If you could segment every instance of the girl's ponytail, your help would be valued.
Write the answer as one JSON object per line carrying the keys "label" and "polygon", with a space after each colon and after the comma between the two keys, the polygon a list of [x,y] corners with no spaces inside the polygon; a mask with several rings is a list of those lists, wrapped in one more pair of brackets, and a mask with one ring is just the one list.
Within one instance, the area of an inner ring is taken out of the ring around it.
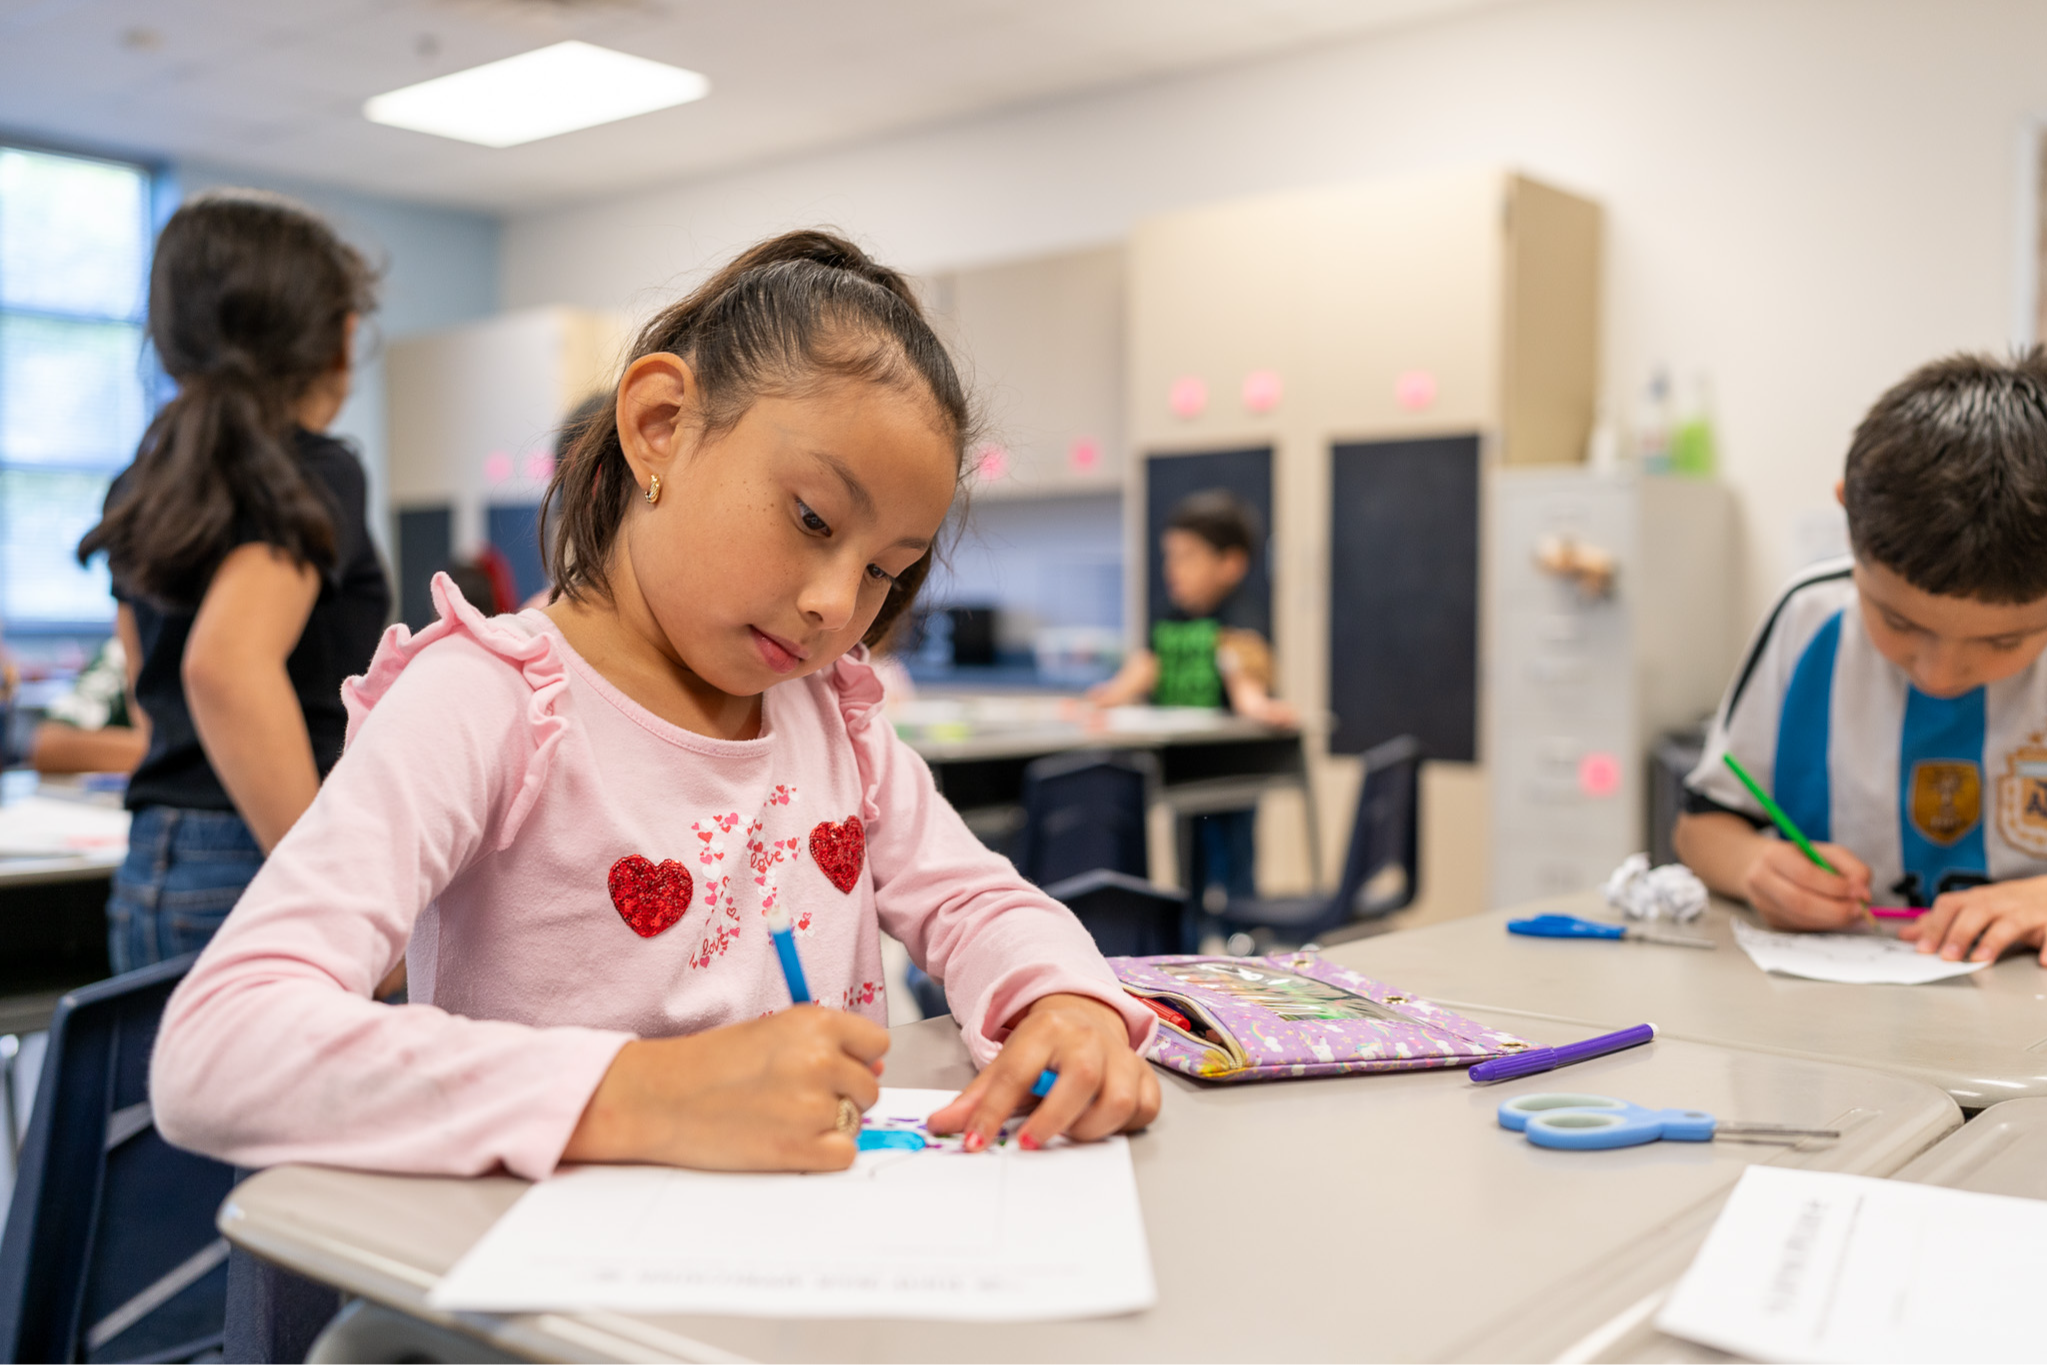
{"label": "girl's ponytail", "polygon": [[293,442],[294,407],[316,380],[346,361],[348,319],[373,307],[373,276],[361,257],[311,212],[273,195],[235,191],[194,198],[175,213],[159,237],[152,269],[148,330],[159,359],[179,389],[146,430],[134,463],[101,521],[78,545],[80,561],[105,550],[118,589],[174,608],[196,606],[219,562],[236,544],[252,540],[273,544],[303,564],[331,567],[337,552],[331,508],[302,466]]}
{"label": "girl's ponytail", "polygon": [[[729,430],[758,397],[799,391],[820,376],[896,385],[928,396],[961,461],[975,426],[970,404],[950,357],[929,325],[907,279],[834,233],[803,229],[768,239],[742,253],[642,328],[628,361],[665,351],[688,361],[700,386],[703,437]],[[622,451],[615,404],[584,425],[554,472],[539,521],[554,532],[543,548],[557,596],[609,595],[606,562],[637,486]],[[880,643],[913,600],[932,566],[931,551],[903,574],[865,637],[869,645]]]}

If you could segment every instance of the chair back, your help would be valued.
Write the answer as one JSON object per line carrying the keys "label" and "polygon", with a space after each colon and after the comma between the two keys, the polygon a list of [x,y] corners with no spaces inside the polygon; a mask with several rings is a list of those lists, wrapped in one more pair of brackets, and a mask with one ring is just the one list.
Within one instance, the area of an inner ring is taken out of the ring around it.
{"label": "chair back", "polygon": [[169,1146],[154,1128],[148,1093],[148,1065],[163,1009],[196,953],[71,991],[58,1004],[0,1247],[0,1358],[10,1361],[183,1360],[220,1348],[224,1319],[227,1246],[215,1229],[215,1214],[235,1182],[232,1167]]}
{"label": "chair back", "polygon": [[1330,925],[1384,916],[1411,904],[1419,890],[1419,769],[1423,754],[1421,743],[1412,736],[1401,736],[1371,748],[1362,757],[1364,773],[1353,831],[1338,891],[1329,912]]}
{"label": "chair back", "polygon": [[1051,756],[1031,762],[1024,770],[1023,791],[1024,823],[1017,838],[1015,862],[1023,876],[1042,887],[1099,868],[1142,879],[1149,875],[1146,815],[1153,774],[1144,762],[1132,756],[1080,753]]}
{"label": "chair back", "polygon": [[1069,907],[1094,939],[1104,957],[1176,954],[1196,951],[1188,901],[1183,893],[1162,891],[1144,880],[1111,870],[1096,870],[1046,886],[1045,893]]}

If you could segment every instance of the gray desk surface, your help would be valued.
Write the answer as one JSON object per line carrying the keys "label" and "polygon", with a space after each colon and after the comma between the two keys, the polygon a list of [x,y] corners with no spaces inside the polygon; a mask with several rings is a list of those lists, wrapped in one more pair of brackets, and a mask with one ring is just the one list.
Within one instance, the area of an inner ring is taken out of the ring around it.
{"label": "gray desk surface", "polygon": [[[559,1359],[1140,1360],[1550,1358],[1662,1291],[1684,1270],[1745,1163],[1761,1161],[1878,1175],[1894,1171],[1959,1124],[1959,1110],[1935,1087],[1873,1071],[1668,1040],[1572,1068],[1567,1085],[1653,1103],[1704,1107],[1725,1117],[1842,1127],[1842,1142],[1812,1149],[1666,1144],[1600,1154],[1546,1152],[1497,1127],[1493,1109],[1507,1095],[1560,1088],[1554,1076],[1480,1089],[1455,1070],[1346,1077],[1211,1087],[1167,1075],[1161,1118],[1131,1144],[1161,1300],[1148,1312],[1092,1321],[983,1325],[893,1321],[824,1322],[579,1313],[451,1318],[425,1309],[424,1293],[526,1186],[509,1176],[466,1180],[382,1176],[306,1167],[277,1167],[245,1181],[222,1209],[222,1231],[254,1252],[384,1305],[475,1333],[519,1354]],[[887,1077],[893,1084],[957,1086],[970,1075],[955,1027],[943,1019],[897,1029]],[[1536,1042],[1565,1042],[1588,1031],[1565,1025],[1528,1025]]]}
{"label": "gray desk surface", "polygon": [[[2010,1099],[1983,1111],[1902,1166],[1893,1179],[2028,1199],[2047,1199],[2047,1099]],[[1604,1325],[1579,1337],[1592,1348],[1579,1350],[1572,1359],[1576,1365],[1704,1365],[1737,1358],[1663,1334],[1651,1325],[1669,1283],[1615,1313]]]}
{"label": "gray desk surface", "polygon": [[1840,985],[1767,974],[1758,969],[1731,939],[1730,916],[1749,913],[1716,900],[1703,924],[1686,929],[1716,939],[1714,951],[1636,943],[1536,939],[1507,934],[1505,919],[1545,910],[1615,920],[1595,894],[1502,911],[1334,946],[1326,956],[1373,977],[1446,1004],[1612,1028],[1652,1021],[1669,1036],[1879,1069],[1936,1084],[1969,1110],[2016,1098],[2047,1095],[2047,975],[2032,952],[2011,956],[1974,975],[1923,986]]}

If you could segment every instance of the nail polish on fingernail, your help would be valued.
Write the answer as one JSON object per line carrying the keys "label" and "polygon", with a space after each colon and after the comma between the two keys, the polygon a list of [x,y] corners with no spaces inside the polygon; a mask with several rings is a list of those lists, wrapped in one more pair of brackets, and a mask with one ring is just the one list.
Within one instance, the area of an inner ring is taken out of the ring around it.
{"label": "nail polish on fingernail", "polygon": [[979,1152],[985,1147],[985,1139],[977,1132],[969,1131],[963,1140],[963,1148],[968,1152]]}
{"label": "nail polish on fingernail", "polygon": [[1039,1150],[1040,1146],[1038,1139],[1033,1135],[1028,1133],[1021,1133],[1018,1138],[1019,1146],[1028,1151],[1034,1151]]}

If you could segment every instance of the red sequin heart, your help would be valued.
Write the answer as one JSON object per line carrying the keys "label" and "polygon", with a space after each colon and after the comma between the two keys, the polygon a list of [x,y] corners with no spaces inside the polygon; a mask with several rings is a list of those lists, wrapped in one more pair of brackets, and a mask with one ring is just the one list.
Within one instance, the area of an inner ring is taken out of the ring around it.
{"label": "red sequin heart", "polygon": [[667,859],[657,866],[646,857],[637,854],[624,857],[613,864],[608,877],[609,894],[623,921],[641,937],[655,937],[680,920],[693,899],[693,881],[690,872],[680,863]]}
{"label": "red sequin heart", "polygon": [[836,824],[826,821],[815,826],[808,836],[808,848],[813,859],[832,884],[843,893],[850,894],[858,879],[864,863],[864,827],[856,814]]}

